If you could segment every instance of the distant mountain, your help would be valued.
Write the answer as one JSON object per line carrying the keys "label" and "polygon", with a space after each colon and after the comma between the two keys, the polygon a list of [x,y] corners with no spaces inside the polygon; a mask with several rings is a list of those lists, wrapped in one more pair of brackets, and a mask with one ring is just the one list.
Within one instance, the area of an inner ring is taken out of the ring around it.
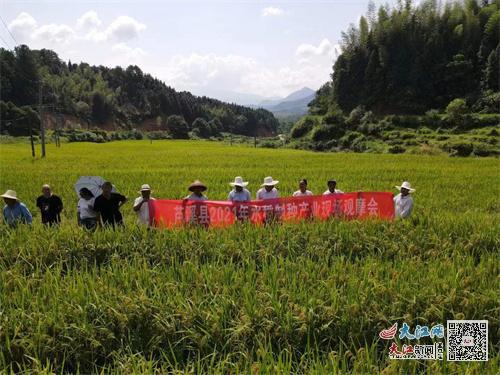
{"label": "distant mountain", "polygon": [[266,97],[261,95],[248,93],[244,93],[235,91],[214,89],[210,89],[208,90],[198,91],[194,93],[200,96],[206,96],[216,98],[224,102],[230,103],[234,103],[240,105],[252,107],[254,108],[259,107],[261,102],[271,100],[280,99],[277,97]]}
{"label": "distant mountain", "polygon": [[301,116],[307,113],[308,109],[308,104],[314,99],[316,92],[309,88],[305,87],[290,94],[285,98],[278,100],[268,100],[260,103],[260,107],[261,107],[270,111],[276,116],[282,117],[297,116]]}

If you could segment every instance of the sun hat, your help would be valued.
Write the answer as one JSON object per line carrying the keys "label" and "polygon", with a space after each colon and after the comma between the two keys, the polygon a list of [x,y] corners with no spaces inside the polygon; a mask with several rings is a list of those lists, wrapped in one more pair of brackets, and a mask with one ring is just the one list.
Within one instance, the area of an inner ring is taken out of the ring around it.
{"label": "sun hat", "polygon": [[143,184],[141,187],[140,191],[138,192],[147,191],[151,191],[150,185],[148,184]]}
{"label": "sun hat", "polygon": [[9,199],[20,200],[17,197],[17,193],[13,190],[7,190],[1,197]]}
{"label": "sun hat", "polygon": [[265,176],[263,184],[260,186],[274,186],[280,182],[277,180],[272,180],[274,179],[270,176],[266,177]]}
{"label": "sun hat", "polygon": [[416,191],[415,189],[411,188],[411,186],[409,182],[408,181],[404,181],[401,185],[402,186],[396,186],[394,187],[400,191],[403,188],[409,190],[410,193],[412,193]]}
{"label": "sun hat", "polygon": [[201,191],[203,191],[207,190],[206,184],[205,186],[200,180],[196,180],[191,184],[190,185],[188,189],[190,191],[194,191],[194,188],[201,188]]}
{"label": "sun hat", "polygon": [[232,182],[228,183],[232,186],[246,187],[249,183],[244,181],[243,180],[241,176],[236,176],[234,182]]}

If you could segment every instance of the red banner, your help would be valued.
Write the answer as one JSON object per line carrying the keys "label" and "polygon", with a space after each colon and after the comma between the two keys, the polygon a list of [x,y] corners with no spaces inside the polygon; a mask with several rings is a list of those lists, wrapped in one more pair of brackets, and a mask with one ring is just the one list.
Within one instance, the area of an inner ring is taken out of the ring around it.
{"label": "red banner", "polygon": [[237,222],[250,222],[257,225],[274,222],[287,222],[316,219],[325,220],[329,218],[354,219],[376,218],[389,220],[394,218],[393,193],[381,192],[358,192],[316,196],[290,197],[267,200],[257,200],[245,202],[173,200],[158,200],[150,201],[150,220],[154,227],[170,227],[189,225],[201,226],[226,227]]}

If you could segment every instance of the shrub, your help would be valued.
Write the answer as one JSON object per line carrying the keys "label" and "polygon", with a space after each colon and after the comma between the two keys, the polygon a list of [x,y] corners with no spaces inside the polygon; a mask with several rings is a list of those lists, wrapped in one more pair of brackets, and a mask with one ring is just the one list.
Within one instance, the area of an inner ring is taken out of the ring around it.
{"label": "shrub", "polygon": [[327,125],[335,125],[338,127],[343,127],[345,124],[345,118],[341,112],[337,111],[335,112],[328,112],[323,118],[323,122]]}
{"label": "shrub", "polygon": [[311,133],[311,137],[313,141],[328,141],[334,139],[340,138],[341,136],[345,134],[345,130],[339,124],[338,126],[332,125],[320,125],[314,127]]}
{"label": "shrub", "polygon": [[164,131],[152,131],[147,134],[148,139],[152,140],[171,139],[172,139],[172,137],[168,132]]}
{"label": "shrub", "polygon": [[339,143],[340,146],[344,148],[349,148],[352,142],[358,137],[362,137],[364,136],[360,133],[355,131],[348,131],[344,136],[340,138]]}
{"label": "shrub", "polygon": [[441,117],[438,110],[432,109],[430,110],[428,110],[425,114],[425,122],[430,126],[436,127],[440,125],[441,121]]}
{"label": "shrub", "polygon": [[305,117],[297,122],[294,126],[291,131],[291,137],[294,138],[300,138],[309,133],[317,122],[313,118],[307,117]]}
{"label": "shrub", "polygon": [[471,142],[463,141],[456,141],[454,142],[450,142],[445,145],[448,151],[450,156],[457,156],[464,157],[468,156],[472,153],[473,149],[473,145]]}
{"label": "shrub", "polygon": [[371,111],[367,111],[363,116],[360,121],[361,124],[365,125],[373,123],[376,121],[374,113]]}
{"label": "shrub", "polygon": [[203,118],[197,118],[192,124],[193,133],[197,136],[201,138],[209,138],[212,134],[212,128],[207,121]]}
{"label": "shrub", "polygon": [[420,116],[410,115],[390,115],[385,117],[386,122],[387,121],[394,126],[398,127],[415,128],[419,127],[422,123],[422,119]]}
{"label": "shrub", "polygon": [[448,105],[445,110],[449,124],[452,125],[462,127],[464,124],[464,117],[468,110],[465,100],[457,98],[451,101]]}
{"label": "shrub", "polygon": [[351,111],[347,120],[346,119],[346,123],[352,127],[355,127],[361,124],[362,119],[365,115],[366,111],[364,107],[360,105],[355,108]]}
{"label": "shrub", "polygon": [[395,145],[388,148],[388,152],[392,154],[397,154],[404,153],[406,149],[400,145]]}
{"label": "shrub", "polygon": [[473,143],[473,148],[472,153],[473,155],[485,157],[486,156],[493,156],[498,154],[498,152],[491,146],[487,144],[480,142],[475,142],[477,143]]}

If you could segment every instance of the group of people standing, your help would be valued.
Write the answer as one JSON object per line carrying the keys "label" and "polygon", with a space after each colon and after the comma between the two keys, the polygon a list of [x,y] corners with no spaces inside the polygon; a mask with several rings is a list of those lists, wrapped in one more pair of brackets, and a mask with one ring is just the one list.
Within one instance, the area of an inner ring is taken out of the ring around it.
{"label": "group of people standing", "polygon": [[[108,181],[101,186],[102,193],[96,197],[89,189],[84,187],[79,190],[80,197],[77,208],[77,219],[80,226],[93,231],[100,225],[114,227],[123,225],[123,217],[120,211],[121,206],[127,202],[127,198],[123,195],[113,191],[113,185]],[[61,219],[61,213],[63,209],[63,203],[60,197],[52,193],[51,187],[47,185],[42,185],[42,194],[36,199],[36,205],[40,210],[42,223],[49,226],[59,225]],[[1,196],[5,203],[3,210],[4,223],[13,228],[20,223],[31,225],[32,221],[32,215],[26,205],[19,200],[15,191],[9,189]],[[395,211],[395,216],[401,218],[409,217],[413,208],[413,198],[409,195],[415,191],[406,180],[399,186],[395,187],[401,192],[394,197]],[[143,184],[139,192],[140,196],[135,199],[133,209],[137,216],[137,224],[150,226],[149,213],[149,201],[153,200],[151,187],[147,184]],[[251,201],[251,194],[247,188],[249,182],[244,180],[240,175],[228,184],[233,188],[228,195],[228,201]],[[256,194],[256,200],[276,199],[281,196],[276,186],[279,182],[268,175],[264,180]],[[198,201],[205,201],[209,198],[204,194],[208,187],[197,179],[188,188],[190,194],[183,199]],[[306,179],[301,179],[298,184],[298,190],[293,193],[294,197],[313,195],[312,191],[308,190],[308,183]],[[327,181],[327,189],[322,195],[337,194],[343,194],[341,190],[337,189],[337,182],[334,178]]]}

